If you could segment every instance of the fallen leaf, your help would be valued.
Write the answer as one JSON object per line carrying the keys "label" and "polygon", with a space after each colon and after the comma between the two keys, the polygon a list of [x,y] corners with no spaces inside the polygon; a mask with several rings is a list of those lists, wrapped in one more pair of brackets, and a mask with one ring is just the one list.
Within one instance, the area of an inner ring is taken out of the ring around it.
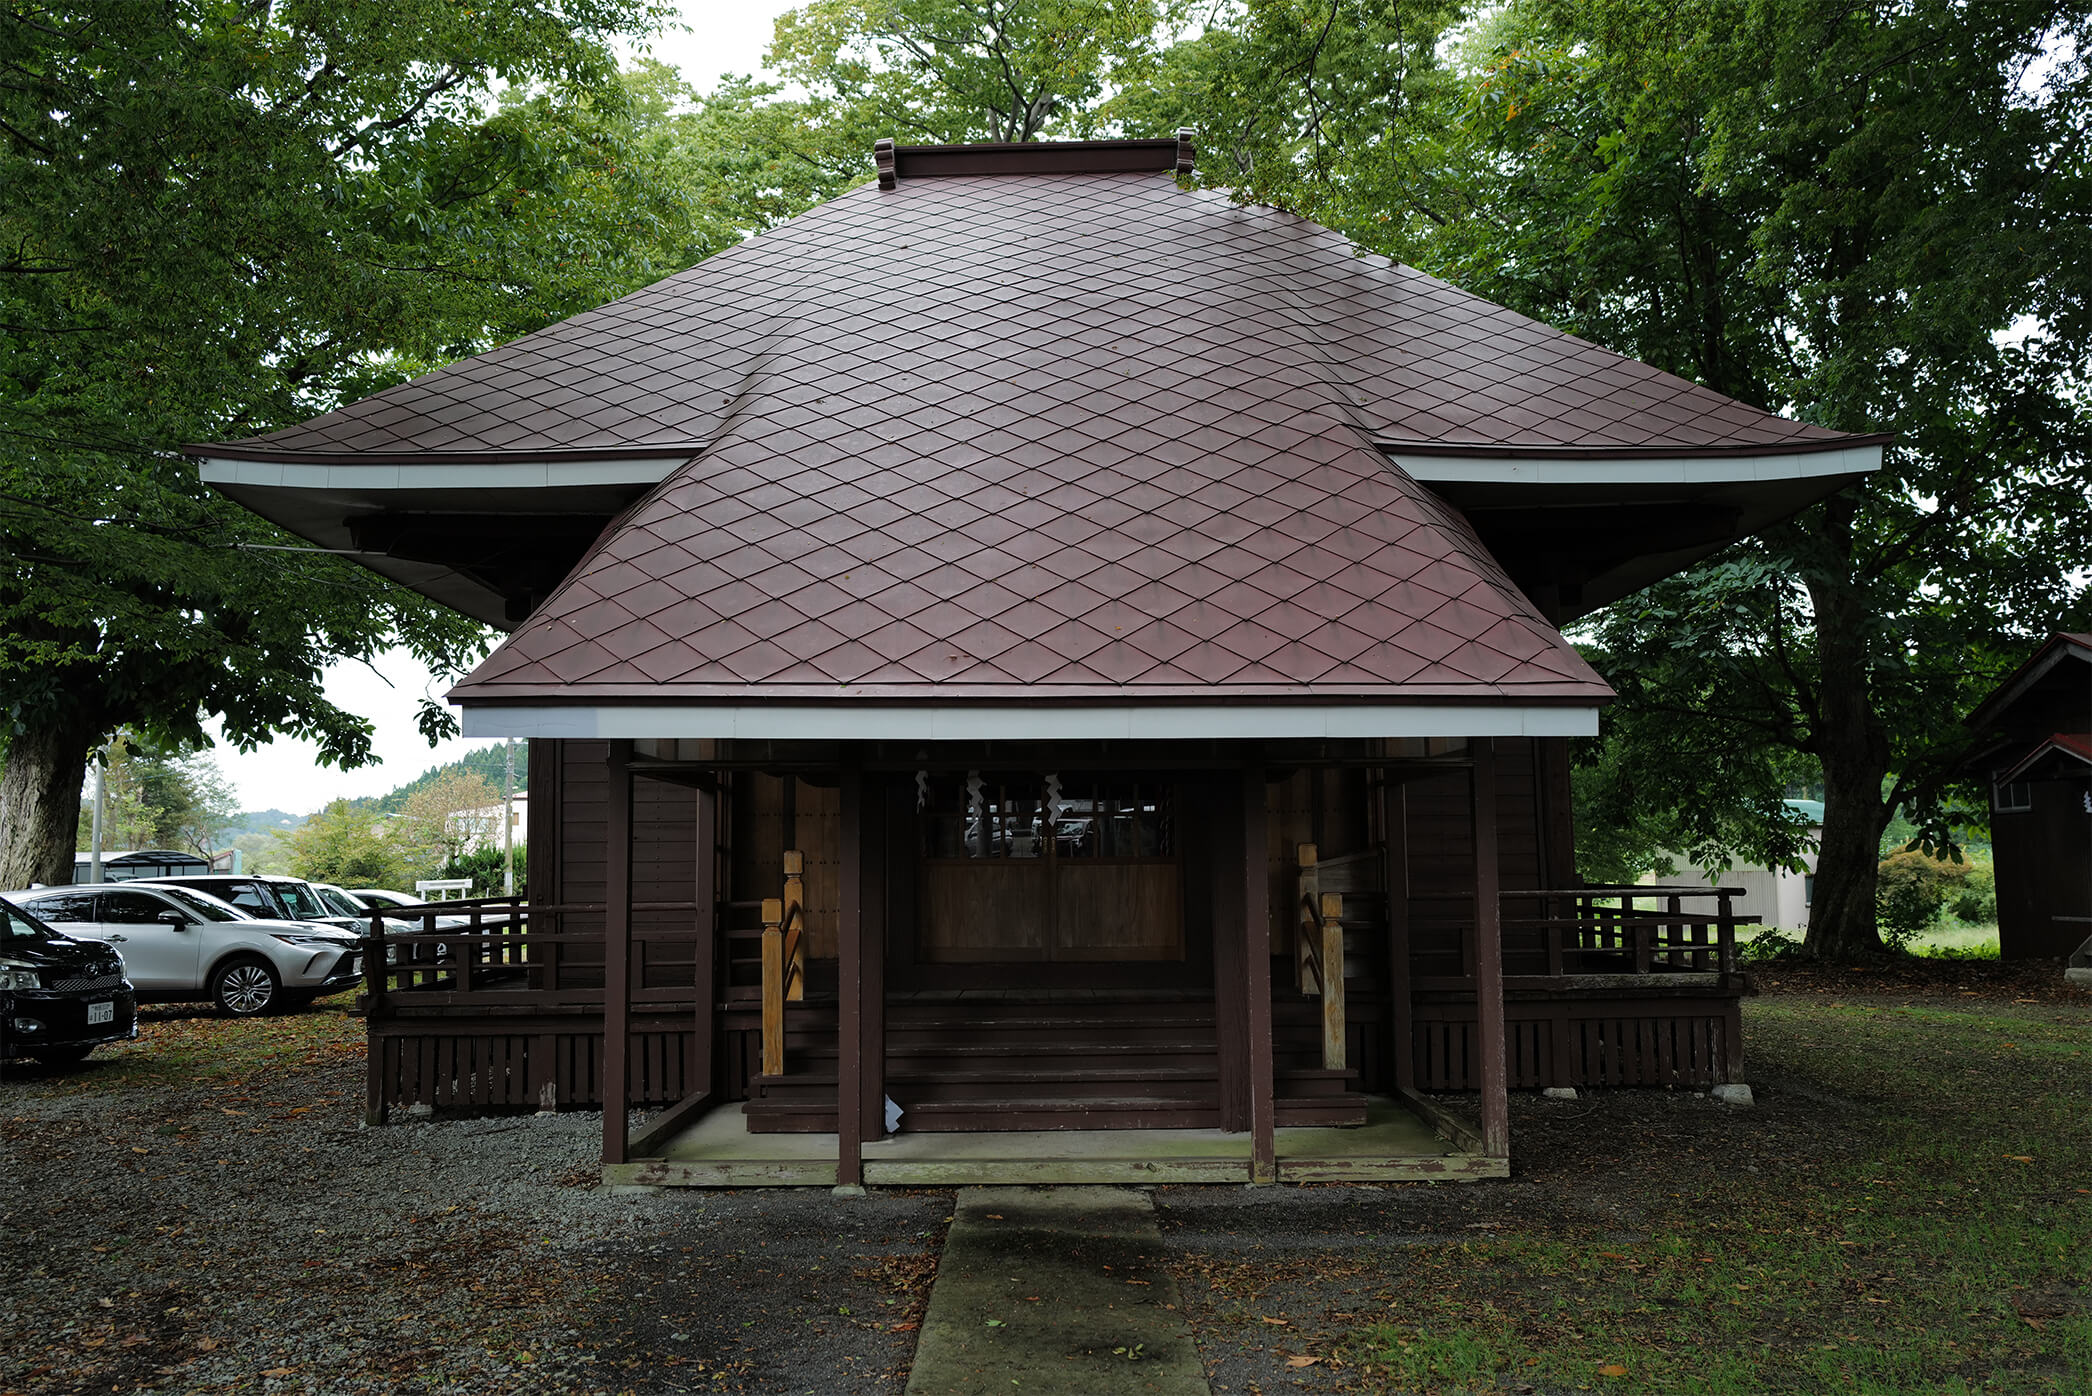
{"label": "fallen leaf", "polygon": [[998,1319],[991,1318],[984,1321],[986,1327],[997,1327],[1006,1326],[1005,1321]]}
{"label": "fallen leaf", "polygon": [[200,1350],[211,1351],[221,1346],[221,1340],[207,1337],[196,1340],[194,1346]]}
{"label": "fallen leaf", "polygon": [[1286,1366],[1293,1368],[1303,1368],[1315,1365],[1321,1360],[1319,1357],[1310,1355],[1297,1355],[1286,1358]]}
{"label": "fallen leaf", "polygon": [[1618,1378],[1628,1376],[1628,1368],[1621,1364],[1615,1363],[1610,1363],[1598,1367],[1598,1374],[1610,1378]]}
{"label": "fallen leaf", "polygon": [[1281,1317],[1260,1316],[1262,1322],[1266,1324],[1277,1326],[1290,1326],[1290,1320]]}
{"label": "fallen leaf", "polygon": [[264,1370],[259,1374],[265,1377],[280,1377],[294,1374],[295,1368],[284,1366]]}
{"label": "fallen leaf", "polygon": [[984,1214],[986,1219],[995,1220],[1004,1220],[1003,1214]]}

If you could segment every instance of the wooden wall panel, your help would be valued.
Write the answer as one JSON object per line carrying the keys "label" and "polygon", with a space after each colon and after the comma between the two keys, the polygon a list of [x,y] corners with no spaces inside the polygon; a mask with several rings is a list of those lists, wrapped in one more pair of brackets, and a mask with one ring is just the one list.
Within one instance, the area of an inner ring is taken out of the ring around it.
{"label": "wooden wall panel", "polygon": [[[1413,971],[1426,976],[1465,973],[1460,936],[1471,923],[1474,854],[1467,772],[1455,771],[1403,783],[1389,797],[1403,803],[1409,905],[1409,936]],[[1552,847],[1562,841],[1559,832],[1548,832],[1552,815],[1547,754],[1530,738],[1497,739],[1497,825],[1500,887],[1506,891],[1535,890],[1550,886]],[[1516,904],[1505,907],[1507,916],[1520,913]],[[1529,947],[1506,945],[1513,953]]]}
{"label": "wooden wall panel", "polygon": [[[790,795],[791,843],[804,857],[809,958],[835,959],[839,918],[840,790],[793,777]],[[735,776],[731,883],[736,899],[757,900],[782,896],[782,853],[785,849],[786,777],[746,771]]]}

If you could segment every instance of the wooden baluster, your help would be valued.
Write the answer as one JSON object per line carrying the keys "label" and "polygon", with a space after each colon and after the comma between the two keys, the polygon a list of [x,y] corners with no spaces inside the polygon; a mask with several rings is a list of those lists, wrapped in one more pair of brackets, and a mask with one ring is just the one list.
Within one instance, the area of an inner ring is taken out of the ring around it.
{"label": "wooden baluster", "polygon": [[788,988],[786,996],[791,1001],[802,1001],[805,996],[805,948],[807,933],[803,878],[803,852],[787,851],[783,854],[784,894],[782,901],[783,915],[792,925],[796,933],[792,938],[790,962],[786,969]]}
{"label": "wooden baluster", "polygon": [[1663,961],[1666,970],[1675,971],[1683,968],[1677,948],[1682,939],[1680,932],[1684,914],[1681,897],[1674,894],[1669,898],[1668,905],[1669,918],[1663,928],[1663,942],[1665,947]]}
{"label": "wooden baluster", "polygon": [[472,991],[474,973],[485,943],[480,905],[474,904],[468,912],[467,942],[453,950],[453,958],[456,969],[455,986],[458,992],[467,993]]}
{"label": "wooden baluster", "polygon": [[[1563,931],[1557,911],[1557,899],[1551,895],[1543,895],[1540,899],[1540,907],[1545,929],[1548,976],[1559,978],[1565,974],[1565,962],[1563,942]],[[1574,912],[1574,899],[1571,899],[1572,916]]]}
{"label": "wooden baluster", "polygon": [[1311,909],[1319,905],[1318,847],[1310,842],[1297,845],[1298,872],[1293,927],[1297,989],[1305,995],[1322,992],[1322,981],[1315,964],[1315,948],[1305,927]]}
{"label": "wooden baluster", "polygon": [[764,899],[762,903],[763,932],[762,939],[762,1074],[770,1076],[782,1076],[784,1069],[784,979],[785,966],[781,925],[784,914],[782,899]]}
{"label": "wooden baluster", "polygon": [[1648,975],[1652,969],[1654,931],[1653,918],[1636,920],[1633,926],[1634,958],[1634,973],[1638,975]]}
{"label": "wooden baluster", "polygon": [[1320,950],[1318,966],[1320,972],[1323,1009],[1323,1067],[1332,1070],[1343,1069],[1346,1061],[1346,1021],[1344,933],[1342,925],[1342,895],[1335,893],[1322,893],[1319,898],[1320,920]]}

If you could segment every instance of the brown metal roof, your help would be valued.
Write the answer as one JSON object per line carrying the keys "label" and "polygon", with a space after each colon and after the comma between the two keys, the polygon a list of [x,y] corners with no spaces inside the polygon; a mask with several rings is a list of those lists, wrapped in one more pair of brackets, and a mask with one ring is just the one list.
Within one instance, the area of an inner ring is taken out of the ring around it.
{"label": "brown metal roof", "polygon": [[[1346,382],[1377,322],[1357,307],[1413,303],[1405,318],[1447,314],[1444,287],[1352,257],[1339,239],[1310,223],[1182,190],[1168,174],[944,177],[858,191],[710,264],[749,292],[746,308],[690,310],[683,346],[701,329],[733,342],[737,372],[673,399],[682,416],[647,429],[709,438],[706,448],[630,511],[555,594],[457,691],[458,701],[1030,700],[1238,699],[1596,703],[1609,690],[1505,577],[1460,516],[1388,462],[1372,441],[1381,423]],[[601,345],[601,321],[569,331],[575,346]],[[667,366],[636,347],[619,364]],[[664,297],[649,322],[679,314]]]}
{"label": "brown metal roof", "polygon": [[[1025,327],[1080,354],[1121,328],[1167,343],[1185,286],[1224,267],[1313,327],[1315,373],[1349,404],[1374,439],[1410,450],[1689,455],[1809,451],[1869,441],[1786,420],[1546,327],[1404,266],[1360,254],[1338,234],[1276,209],[1236,206],[1220,191],[1182,189],[1164,173],[1038,173],[904,178],[892,192],[866,185],[645,290],[294,427],[249,440],[188,448],[193,455],[286,462],[573,460],[700,450],[720,433],[746,385],[760,380],[777,345],[811,314],[847,313],[944,334],[1021,297],[1045,320]],[[1173,142],[1123,142],[1098,145],[1163,164]],[[951,162],[945,148],[900,148],[901,167]],[[933,405],[897,385],[888,413],[906,418]],[[1041,160],[1056,158],[1054,146],[1031,146]]]}

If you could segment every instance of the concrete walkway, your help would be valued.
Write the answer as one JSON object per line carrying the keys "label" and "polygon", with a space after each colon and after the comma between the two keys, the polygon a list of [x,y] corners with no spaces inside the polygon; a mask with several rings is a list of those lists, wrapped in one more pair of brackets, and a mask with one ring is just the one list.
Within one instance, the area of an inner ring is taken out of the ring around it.
{"label": "concrete walkway", "polygon": [[1183,1316],[1177,1286],[1160,1264],[1165,1253],[1150,1199],[1146,1193],[1111,1187],[976,1187],[960,1189],[918,1344],[907,1396],[974,1396],[1048,1393],[1061,1396],[1209,1396],[1209,1387]]}

